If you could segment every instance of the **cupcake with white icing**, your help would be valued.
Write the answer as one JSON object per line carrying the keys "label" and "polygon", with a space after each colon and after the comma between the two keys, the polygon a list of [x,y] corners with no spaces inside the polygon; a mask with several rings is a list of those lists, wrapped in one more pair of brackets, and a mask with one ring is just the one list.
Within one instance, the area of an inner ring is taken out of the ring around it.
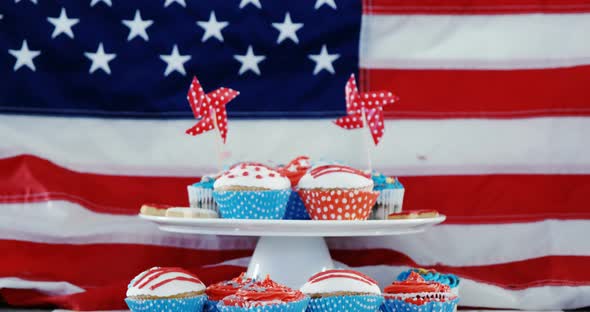
{"label": "cupcake with white icing", "polygon": [[383,301],[380,289],[376,282],[371,278],[359,272],[351,270],[328,270],[314,275],[300,289],[303,293],[311,297],[307,310],[309,312],[326,312],[330,311],[351,312],[377,312]]}
{"label": "cupcake with white icing", "polygon": [[373,181],[370,176],[359,170],[347,166],[337,165],[323,165],[315,167],[306,173],[300,180],[298,185],[299,193],[312,219],[317,220],[366,220],[369,216],[380,192],[373,192]]}
{"label": "cupcake with white icing", "polygon": [[181,268],[169,267],[155,267],[141,273],[137,276],[129,283],[125,301],[131,311],[142,311],[155,312],[159,311],[196,312],[202,311],[207,297],[205,293],[206,286],[202,283],[200,279],[191,273]]}
{"label": "cupcake with white icing", "polygon": [[285,213],[285,208],[291,192],[291,185],[289,179],[275,170],[265,165],[258,163],[243,163],[232,166],[229,170],[225,172],[215,181],[213,196],[218,206],[221,218],[240,219],[281,219]]}

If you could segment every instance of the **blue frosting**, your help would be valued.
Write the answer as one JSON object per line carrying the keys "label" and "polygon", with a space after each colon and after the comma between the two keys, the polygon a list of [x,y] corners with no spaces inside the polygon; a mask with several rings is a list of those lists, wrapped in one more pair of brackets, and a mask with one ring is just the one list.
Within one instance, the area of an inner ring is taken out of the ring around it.
{"label": "blue frosting", "polygon": [[378,172],[374,171],[371,173],[371,177],[374,183],[374,190],[376,191],[380,191],[386,189],[402,189],[404,188],[397,178],[394,178],[388,177]]}
{"label": "blue frosting", "polygon": [[447,285],[452,288],[459,286],[460,281],[459,277],[453,274],[444,274],[433,271],[422,269],[410,269],[399,274],[397,278],[398,281],[402,281],[406,280],[411,272],[415,272],[419,274],[427,281],[432,281]]}
{"label": "blue frosting", "polygon": [[199,187],[207,189],[213,189],[214,187],[215,178],[212,176],[203,176],[200,182],[194,183],[193,186],[195,187]]}

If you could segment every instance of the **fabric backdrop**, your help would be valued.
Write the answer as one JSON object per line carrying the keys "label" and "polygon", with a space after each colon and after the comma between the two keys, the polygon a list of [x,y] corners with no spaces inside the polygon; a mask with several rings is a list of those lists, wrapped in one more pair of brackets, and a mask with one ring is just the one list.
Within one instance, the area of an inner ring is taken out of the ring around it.
{"label": "fabric backdrop", "polygon": [[125,308],[122,300],[127,282],[137,273],[151,266],[183,266],[197,273],[206,283],[231,278],[244,270],[256,238],[177,235],[165,233],[134,216],[142,203],[151,202],[187,206],[186,186],[216,169],[216,135],[186,136],[183,131],[195,123],[185,97],[192,75],[198,75],[207,92],[224,85],[242,92],[228,107],[229,131],[223,164],[244,160],[286,162],[299,155],[336,160],[360,167],[366,167],[365,130],[344,131],[330,121],[345,113],[344,83],[355,72],[363,90],[392,90],[402,99],[386,109],[385,135],[379,147],[370,149],[373,166],[386,174],[399,176],[406,189],[405,209],[436,209],[448,216],[447,222],[422,234],[395,237],[337,238],[328,240],[334,260],[377,278],[382,285],[390,283],[399,271],[410,266],[422,266],[460,275],[462,306],[529,309],[572,308],[590,306],[590,146],[587,139],[590,134],[590,0],[471,0],[467,1],[369,0],[306,0],[296,1],[240,0],[214,1],[180,0],[125,1],[121,0],[2,0],[0,6],[0,295],[11,305],[51,305],[81,310]]}

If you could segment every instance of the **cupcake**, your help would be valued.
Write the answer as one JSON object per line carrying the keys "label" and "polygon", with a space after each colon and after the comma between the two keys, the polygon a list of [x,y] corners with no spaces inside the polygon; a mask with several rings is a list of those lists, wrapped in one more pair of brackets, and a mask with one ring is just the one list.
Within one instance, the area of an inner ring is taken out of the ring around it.
{"label": "cupcake", "polygon": [[302,199],[311,218],[315,220],[366,220],[369,216],[379,194],[378,192],[373,192],[373,182],[371,178],[363,172],[350,167],[339,165],[321,165],[310,170],[300,180],[298,186],[298,192]]}
{"label": "cupcake", "polygon": [[458,300],[458,296],[452,293],[449,286],[436,282],[425,281],[425,279],[416,272],[410,272],[406,280],[402,281],[395,281],[384,289],[384,302],[380,309],[385,312],[410,311],[433,312],[452,312],[456,307]]}
{"label": "cupcake", "polygon": [[252,283],[252,279],[245,277],[245,273],[242,273],[240,276],[228,281],[225,281],[214,284],[207,287],[206,292],[208,299],[205,305],[205,312],[218,312],[217,306],[218,302],[228,296],[233,295],[241,288],[251,283]]}
{"label": "cupcake", "polygon": [[218,212],[217,206],[213,198],[214,183],[216,179],[216,175],[207,175],[202,177],[200,182],[190,185],[187,187],[189,199],[189,205],[194,208],[202,208],[212,210]]}
{"label": "cupcake", "polygon": [[283,219],[298,220],[309,220],[310,217],[305,208],[305,206],[301,198],[294,188],[298,185],[299,181],[311,166],[310,163],[310,158],[306,156],[299,156],[283,167],[277,168],[278,171],[289,179],[294,190],[290,196]]}
{"label": "cupcake", "polygon": [[169,217],[184,218],[203,218],[205,219],[218,218],[218,213],[212,210],[201,208],[176,207],[171,207],[166,210],[165,216]]}
{"label": "cupcake", "polygon": [[328,270],[314,275],[304,284],[300,290],[305,294],[311,297],[307,310],[309,312],[326,312],[330,311],[351,312],[377,312],[383,301],[379,287],[375,281],[369,277],[361,273],[350,270]]}
{"label": "cupcake", "polygon": [[291,185],[289,179],[270,167],[257,163],[242,163],[232,167],[221,175],[214,183],[214,191],[213,196],[219,208],[221,218],[240,219],[280,219],[284,216],[288,200],[291,193]]}
{"label": "cupcake", "polygon": [[206,299],[205,290],[205,285],[194,275],[180,268],[170,267],[161,268],[159,267],[154,267],[138,275],[129,283],[125,301],[130,309],[135,312],[139,311],[160,312],[158,311],[198,312],[202,311]]}
{"label": "cupcake", "polygon": [[234,294],[226,297],[218,303],[217,307],[220,312],[304,312],[309,302],[309,297],[305,295],[300,291],[295,290],[279,284],[273,281],[267,276],[265,280],[256,281],[244,286]]}
{"label": "cupcake", "polygon": [[140,209],[140,214],[144,215],[157,216],[165,216],[166,212],[167,209],[172,206],[160,204],[143,204]]}
{"label": "cupcake", "polygon": [[406,280],[412,271],[418,274],[426,281],[432,281],[440,283],[446,285],[450,287],[451,292],[458,296],[459,294],[459,287],[460,281],[459,277],[453,274],[446,274],[440,273],[435,270],[432,270],[420,268],[415,268],[403,272],[398,275],[397,280],[400,281]]}
{"label": "cupcake", "polygon": [[403,199],[405,190],[403,186],[397,178],[389,177],[375,171],[372,171],[371,177],[374,183],[374,190],[380,192],[380,193],[373,211],[372,219],[386,219],[389,214],[402,212]]}

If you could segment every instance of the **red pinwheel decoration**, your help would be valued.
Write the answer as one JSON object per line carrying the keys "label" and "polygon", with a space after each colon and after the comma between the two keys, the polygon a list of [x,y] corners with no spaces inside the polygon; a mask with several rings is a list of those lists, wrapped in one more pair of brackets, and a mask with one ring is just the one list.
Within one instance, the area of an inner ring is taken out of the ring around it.
{"label": "red pinwheel decoration", "polygon": [[200,119],[196,125],[186,130],[186,133],[195,136],[200,134],[217,128],[224,144],[227,136],[227,114],[225,105],[239,95],[239,92],[232,89],[222,87],[206,94],[196,76],[194,77],[188,92],[187,100],[188,100],[195,118]]}
{"label": "red pinwheel decoration", "polygon": [[384,132],[384,121],[383,106],[394,103],[400,99],[391,92],[385,91],[364,92],[359,94],[357,87],[354,74],[351,75],[346,85],[345,91],[347,108],[347,115],[334,121],[335,124],[345,129],[355,129],[362,128],[367,124],[374,142],[376,146],[382,137]]}

